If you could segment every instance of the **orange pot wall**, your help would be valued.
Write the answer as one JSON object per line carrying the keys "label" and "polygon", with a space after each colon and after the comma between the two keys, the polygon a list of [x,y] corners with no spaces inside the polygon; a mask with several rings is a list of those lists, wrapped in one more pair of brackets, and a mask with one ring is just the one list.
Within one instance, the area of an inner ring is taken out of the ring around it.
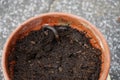
{"label": "orange pot wall", "polygon": [[[16,30],[11,34],[6,43],[3,51],[2,62],[3,71],[5,79],[6,80],[10,80],[10,76],[14,75],[12,70],[10,71],[12,72],[8,71],[7,63],[8,65],[7,59],[8,61],[8,57],[10,53],[11,49],[13,49],[15,43],[17,39],[19,39],[27,35],[31,31],[35,30],[39,30],[43,24],[48,24],[52,26],[53,25],[68,25],[68,24],[73,28],[75,28],[81,31],[82,29],[82,31],[86,31],[87,32],[87,36],[91,37],[92,38],[91,41],[92,45],[98,48],[102,51],[102,67],[99,80],[106,80],[109,70],[110,64],[110,54],[108,46],[103,36],[102,35],[95,26],[90,23],[84,19],[77,16],[65,13],[48,13],[41,15],[30,19],[25,22],[19,26],[18,26]],[[14,63],[13,64],[14,66]]]}

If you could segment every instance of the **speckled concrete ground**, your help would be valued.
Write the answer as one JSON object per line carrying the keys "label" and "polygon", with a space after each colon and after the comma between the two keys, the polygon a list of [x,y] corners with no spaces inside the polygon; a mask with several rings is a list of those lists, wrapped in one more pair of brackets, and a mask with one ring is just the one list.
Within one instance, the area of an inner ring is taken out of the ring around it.
{"label": "speckled concrete ground", "polygon": [[[82,17],[86,19],[96,26],[103,34],[105,37],[109,45],[111,52],[111,60],[112,60],[111,64],[110,75],[112,80],[120,80],[120,41],[120,23],[116,22],[117,19],[120,15],[120,0],[0,0],[0,60],[1,62],[1,58],[3,46],[10,33],[21,23],[28,19],[29,18],[43,13],[52,12],[65,12],[74,14]],[[0,66],[0,80],[4,80],[1,68]]]}

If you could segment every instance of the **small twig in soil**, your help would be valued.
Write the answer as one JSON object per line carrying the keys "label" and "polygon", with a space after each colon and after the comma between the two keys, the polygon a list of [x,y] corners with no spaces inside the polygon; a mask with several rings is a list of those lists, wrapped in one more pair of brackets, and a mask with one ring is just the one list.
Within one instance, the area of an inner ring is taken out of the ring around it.
{"label": "small twig in soil", "polygon": [[57,41],[59,40],[59,37],[58,33],[55,28],[52,27],[48,24],[44,24],[42,27],[43,29],[47,29],[51,30],[54,34]]}
{"label": "small twig in soil", "polygon": [[69,57],[76,56],[76,54],[83,52],[81,51],[81,50],[74,53],[70,53],[69,56]]}

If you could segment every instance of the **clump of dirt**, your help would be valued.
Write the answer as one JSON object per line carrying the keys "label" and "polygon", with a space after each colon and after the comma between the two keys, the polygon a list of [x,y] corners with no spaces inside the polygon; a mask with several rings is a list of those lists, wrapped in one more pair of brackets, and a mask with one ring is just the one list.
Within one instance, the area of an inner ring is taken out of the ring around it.
{"label": "clump of dirt", "polygon": [[82,31],[79,31],[75,29],[73,29],[69,26],[54,26],[54,27],[58,34],[59,38],[58,40],[56,39],[55,34],[52,30],[45,28],[47,29],[42,29],[37,31],[33,31],[29,33],[30,34],[24,37],[25,38],[20,39],[17,41],[13,51],[11,51],[8,62],[9,62],[8,68],[10,69],[10,68],[14,66],[10,64],[13,62],[15,62],[14,68],[13,70],[14,74],[13,75],[12,80],[98,80],[101,68],[101,51],[98,49],[92,46],[90,42],[90,38],[86,36],[86,33]]}

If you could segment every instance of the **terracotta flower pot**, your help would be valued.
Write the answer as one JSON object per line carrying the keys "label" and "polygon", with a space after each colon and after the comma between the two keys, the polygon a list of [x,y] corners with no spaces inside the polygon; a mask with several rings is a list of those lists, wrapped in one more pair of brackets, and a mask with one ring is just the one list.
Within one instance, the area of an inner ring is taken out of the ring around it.
{"label": "terracotta flower pot", "polygon": [[[8,59],[11,49],[14,47],[16,40],[21,38],[27,35],[30,31],[37,30],[41,29],[41,26],[44,24],[48,24],[52,26],[53,25],[67,25],[69,24],[73,27],[71,28],[75,28],[79,30],[83,30],[87,32],[88,33],[86,34],[92,38],[91,41],[92,45],[98,48],[102,51],[102,65],[101,69],[100,76],[99,80],[106,80],[106,78],[107,78],[110,66],[110,54],[108,46],[104,38],[97,28],[89,22],[86,20],[77,16],[69,14],[63,13],[48,13],[35,17],[34,17],[26,21],[15,29],[13,33],[11,34],[6,43],[4,47],[2,59],[2,66],[5,79],[6,80],[10,80],[10,76],[14,75],[13,74],[13,70],[8,70]],[[12,64],[14,65],[14,61]]]}

